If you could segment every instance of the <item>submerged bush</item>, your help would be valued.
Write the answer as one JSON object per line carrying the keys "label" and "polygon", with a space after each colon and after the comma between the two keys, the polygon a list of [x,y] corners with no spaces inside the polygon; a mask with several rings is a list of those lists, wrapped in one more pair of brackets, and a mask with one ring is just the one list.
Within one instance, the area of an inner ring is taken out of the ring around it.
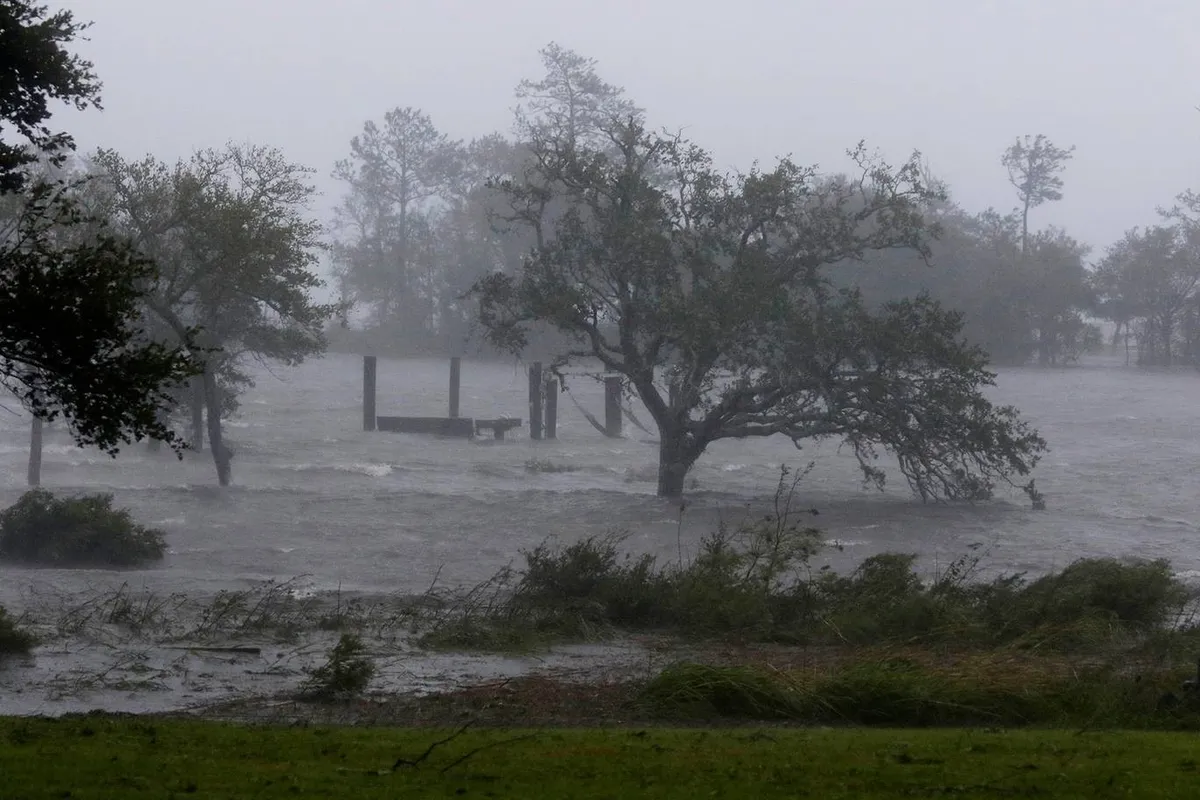
{"label": "submerged bush", "polygon": [[27,653],[36,642],[33,635],[19,627],[15,621],[9,616],[7,610],[0,605],[0,657],[7,655],[22,654]]}
{"label": "submerged bush", "polygon": [[112,494],[98,494],[61,498],[44,489],[34,489],[24,494],[16,504],[0,512],[0,559],[26,563],[55,566],[137,566],[163,557],[166,547],[163,532],[137,524],[127,510],[112,508]]}

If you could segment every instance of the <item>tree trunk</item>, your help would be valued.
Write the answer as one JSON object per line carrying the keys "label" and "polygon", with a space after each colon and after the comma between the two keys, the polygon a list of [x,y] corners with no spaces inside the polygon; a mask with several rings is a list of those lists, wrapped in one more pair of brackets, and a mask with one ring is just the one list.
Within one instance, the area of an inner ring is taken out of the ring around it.
{"label": "tree trunk", "polygon": [[1171,366],[1172,364],[1174,329],[1174,320],[1168,319],[1162,323],[1162,342],[1163,346],[1162,357],[1162,366]]}
{"label": "tree trunk", "polygon": [[1022,219],[1021,250],[1022,260],[1025,261],[1028,255],[1028,219],[1031,201],[1031,195],[1025,194],[1023,198]]}
{"label": "tree trunk", "polygon": [[27,474],[27,484],[32,487],[39,487],[42,467],[44,421],[36,415],[32,417],[30,447]]}
{"label": "tree trunk", "polygon": [[192,449],[198,452],[203,450],[204,444],[204,421],[205,391],[202,377],[197,376],[192,379],[192,395],[190,404],[192,419],[192,438],[191,445]]}
{"label": "tree trunk", "polygon": [[[162,442],[152,437],[147,437],[146,442],[147,450],[150,452],[160,452]],[[165,414],[160,411],[156,416],[157,421],[165,427],[168,427],[169,421],[166,414]]]}
{"label": "tree trunk", "polygon": [[695,447],[690,446],[683,432],[662,430],[660,426],[660,456],[657,494],[661,497],[677,498],[682,496],[686,478],[699,455]]}
{"label": "tree trunk", "polygon": [[224,445],[221,422],[221,398],[215,375],[207,367],[202,375],[209,442],[217,472],[219,485],[224,487],[231,483],[231,461],[234,453]]}

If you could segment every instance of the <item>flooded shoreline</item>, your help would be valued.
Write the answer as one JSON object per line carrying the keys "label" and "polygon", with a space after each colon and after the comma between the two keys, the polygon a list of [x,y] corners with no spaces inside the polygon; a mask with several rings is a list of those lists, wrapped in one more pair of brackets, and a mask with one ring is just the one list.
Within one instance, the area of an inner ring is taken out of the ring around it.
{"label": "flooded shoreline", "polygon": [[[887,492],[863,490],[857,463],[834,442],[808,443],[802,451],[785,439],[717,442],[692,473],[699,486],[682,504],[653,496],[656,448],[635,431],[618,440],[601,437],[570,402],[560,406],[559,440],[532,442],[517,432],[498,444],[367,433],[361,431],[361,360],[333,354],[295,369],[261,374],[228,428],[237,455],[233,487],[217,489],[206,453],[190,454],[182,460],[135,446],[116,459],[73,446],[60,429],[47,435],[42,484],[58,493],[109,493],[140,522],[163,529],[170,550],[163,562],[140,570],[63,570],[0,565],[0,603],[49,633],[31,661],[0,664],[0,713],[53,713],[91,708],[177,708],[243,692],[275,693],[297,683],[335,638],[331,630],[294,642],[239,634],[234,644],[260,647],[257,656],[169,649],[213,640],[187,641],[179,631],[130,640],[127,628],[82,634],[61,621],[74,603],[123,591],[202,607],[226,592],[252,592],[274,580],[322,603],[376,603],[421,595],[432,586],[473,587],[545,540],[565,544],[617,530],[628,532],[623,548],[633,555],[651,554],[664,564],[695,555],[704,536],[767,507],[782,465],[817,465],[799,486],[799,504],[821,512],[814,520],[830,543],[813,561],[843,572],[877,552],[915,553],[923,575],[969,553],[979,554],[984,571],[1039,574],[1083,556],[1166,558],[1186,579],[1200,577],[1200,555],[1191,545],[1200,531],[1200,498],[1192,477],[1200,456],[1200,416],[1194,371],[1136,370],[1104,357],[1062,370],[1001,369],[994,399],[1017,405],[1050,442],[1051,450],[1034,474],[1048,510],[1034,512],[1020,491],[1003,489],[993,501],[976,505],[921,505],[894,472]],[[543,657],[511,660],[421,652],[398,635],[378,638],[381,686],[399,692],[535,668]],[[445,406],[446,363],[427,360],[380,361],[380,413],[440,413]],[[527,382],[521,366],[470,362],[463,364],[463,413],[494,417],[524,408]],[[0,506],[21,495],[30,435],[26,418],[0,415]],[[582,408],[603,409],[603,386],[581,378],[571,389]]]}

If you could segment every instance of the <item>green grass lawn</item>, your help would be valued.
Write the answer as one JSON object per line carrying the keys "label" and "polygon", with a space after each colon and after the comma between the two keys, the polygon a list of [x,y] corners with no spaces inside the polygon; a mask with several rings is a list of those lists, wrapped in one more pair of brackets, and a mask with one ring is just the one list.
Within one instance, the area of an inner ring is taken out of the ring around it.
{"label": "green grass lawn", "polygon": [[[489,797],[494,798],[753,798],[1002,797],[1006,796],[1200,798],[1200,738],[1193,734],[1126,732],[835,729],[777,730],[560,729],[537,731],[470,730],[433,751],[419,766],[390,769],[399,758],[414,760],[446,731],[368,728],[269,728],[198,722],[96,716],[61,719],[0,719],[0,798],[295,798]],[[480,746],[489,746],[457,764],[453,762]]]}

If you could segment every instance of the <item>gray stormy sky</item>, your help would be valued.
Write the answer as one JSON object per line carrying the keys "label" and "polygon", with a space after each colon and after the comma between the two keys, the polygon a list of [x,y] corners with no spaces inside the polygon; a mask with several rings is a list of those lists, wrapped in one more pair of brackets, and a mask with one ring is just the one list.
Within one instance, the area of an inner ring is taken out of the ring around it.
{"label": "gray stormy sky", "polygon": [[77,50],[94,61],[104,88],[104,112],[60,113],[57,121],[75,134],[82,151],[105,145],[134,158],[150,153],[168,161],[232,140],[274,145],[317,171],[324,219],[342,190],[328,175],[364,122],[398,106],[418,106],[455,139],[509,130],[514,87],[520,79],[541,77],[538,49],[552,41],[598,60],[600,74],[648,110],[653,124],[680,128],[732,168],[787,154],[830,170],[845,166],[844,150],[862,137],[896,163],[917,147],[968,210],[1015,205],[998,156],[1016,135],[1045,133],[1059,145],[1079,148],[1065,175],[1065,200],[1036,210],[1033,224],[1057,223],[1100,250],[1130,227],[1155,222],[1155,208],[1200,181],[1200,0],[569,0],[203,0],[70,0],[59,4],[96,23]]}

